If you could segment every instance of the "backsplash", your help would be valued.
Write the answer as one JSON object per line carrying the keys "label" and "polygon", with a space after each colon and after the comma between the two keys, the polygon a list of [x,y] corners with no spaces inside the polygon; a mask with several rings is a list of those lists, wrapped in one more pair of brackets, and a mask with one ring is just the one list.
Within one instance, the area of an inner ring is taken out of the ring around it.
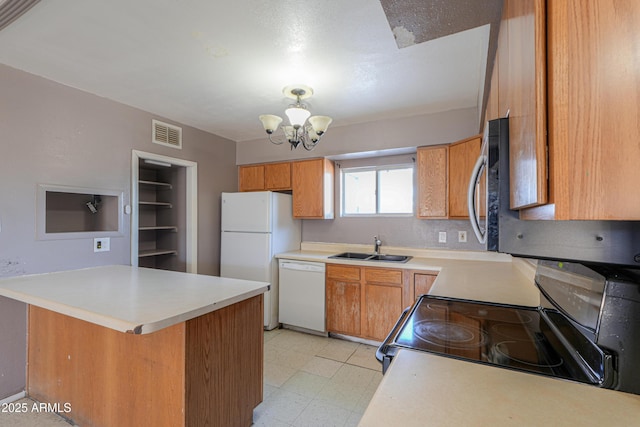
{"label": "backsplash", "polygon": [[[315,242],[364,244],[371,244],[372,250],[374,241],[373,236],[377,235],[382,242],[382,252],[386,246],[433,249],[446,249],[475,251],[485,250],[485,246],[479,243],[474,235],[469,221],[463,220],[423,220],[412,217],[391,217],[347,218],[337,217],[332,220],[302,220],[302,240]],[[458,242],[458,231],[466,231],[467,243]],[[439,232],[447,232],[447,243],[438,242]]]}

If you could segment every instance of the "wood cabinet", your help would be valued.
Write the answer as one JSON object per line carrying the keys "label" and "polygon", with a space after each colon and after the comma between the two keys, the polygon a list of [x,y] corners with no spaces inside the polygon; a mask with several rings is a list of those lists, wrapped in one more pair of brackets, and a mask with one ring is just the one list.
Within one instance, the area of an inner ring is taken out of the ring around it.
{"label": "wood cabinet", "polygon": [[264,165],[264,172],[265,190],[270,190],[274,191],[279,190],[289,190],[292,188],[291,177],[291,162],[282,162],[280,163],[270,163]]}
{"label": "wood cabinet", "polygon": [[402,270],[382,268],[363,268],[364,281],[363,310],[364,314],[362,327],[364,336],[377,341],[383,341],[392,329],[408,302],[407,287],[404,286]]}
{"label": "wood cabinet", "polygon": [[272,163],[253,165],[247,165],[239,166],[238,170],[239,174],[239,191],[272,191],[291,190],[291,162],[280,162],[278,163]]}
{"label": "wood cabinet", "polygon": [[292,163],[293,216],[296,218],[319,219],[332,219],[334,216],[334,165],[332,161],[322,158],[317,159],[297,161]]}
{"label": "wood cabinet", "polygon": [[360,267],[328,264],[326,267],[326,326],[328,331],[354,336],[361,336],[361,282]]}
{"label": "wood cabinet", "polygon": [[428,294],[434,282],[437,277],[437,272],[411,271],[412,283],[412,300],[416,300],[419,296],[424,294]]}
{"label": "wood cabinet", "polygon": [[595,2],[547,2],[548,46],[548,67],[550,180],[551,203],[546,215],[555,219],[595,220],[640,220],[640,191],[635,187],[640,180],[640,128],[639,124],[640,110],[640,63],[638,59],[638,29],[640,25],[640,2],[633,0],[603,0]]}
{"label": "wood cabinet", "polygon": [[545,0],[505,0],[498,41],[498,48],[492,77],[488,108],[492,108],[485,116],[490,119],[509,116],[510,152],[510,205],[513,210],[547,203],[547,169],[546,74],[546,57]]}
{"label": "wood cabinet", "polygon": [[[640,64],[637,60],[637,39],[633,30],[640,24],[640,3],[631,0],[588,2],[546,2],[542,0],[506,0],[499,34],[497,58],[491,88],[489,106],[496,105],[496,95],[500,118],[510,112],[510,153],[511,207],[519,210],[522,219],[591,220],[640,220],[640,194],[631,187],[640,180],[640,168],[636,167],[640,155],[638,117],[640,109],[640,100],[632,95],[640,91]],[[487,113],[487,118],[495,118],[492,106]]]}
{"label": "wood cabinet", "polygon": [[248,426],[252,424],[253,410],[263,399],[263,294],[148,334],[124,333],[31,305],[28,311],[28,353],[27,392],[34,399],[51,404],[71,403],[66,415],[78,425],[95,426],[220,426]]}
{"label": "wood cabinet", "polygon": [[448,185],[449,189],[448,202],[448,218],[468,218],[468,210],[467,195],[469,183],[474,166],[480,154],[482,139],[481,134],[452,144],[449,147]]}
{"label": "wood cabinet", "polygon": [[418,198],[417,217],[426,219],[463,218],[468,218],[467,199],[467,190],[473,167],[480,153],[482,139],[481,135],[477,135],[452,144],[434,146],[418,147],[417,152]]}
{"label": "wood cabinet", "polygon": [[326,305],[327,331],[380,341],[385,339],[406,306],[410,305],[410,289],[408,285],[408,276],[403,269],[382,268],[332,264],[328,264],[326,275]]}
{"label": "wood cabinet", "polygon": [[416,163],[418,180],[417,184],[418,188],[417,215],[418,218],[446,218],[448,214],[448,164],[449,147],[446,145],[419,147],[417,150],[417,159]]}

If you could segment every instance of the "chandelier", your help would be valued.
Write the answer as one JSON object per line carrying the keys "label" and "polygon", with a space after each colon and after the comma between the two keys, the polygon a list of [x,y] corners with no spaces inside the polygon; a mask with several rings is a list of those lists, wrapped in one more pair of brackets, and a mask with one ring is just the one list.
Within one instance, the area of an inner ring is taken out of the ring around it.
{"label": "chandelier", "polygon": [[[289,120],[289,125],[281,125],[283,119],[275,115],[260,115],[259,118],[271,142],[278,145],[283,144],[286,140],[291,144],[291,150],[296,148],[301,144],[305,149],[309,151],[313,150],[331,123],[333,119],[327,116],[311,116],[307,106],[300,101],[313,95],[313,91],[310,87],[302,85],[292,85],[284,88],[283,92],[286,97],[296,100],[295,104],[292,104],[284,111]],[[281,128],[284,134],[282,139],[276,139],[273,135],[279,127]]]}

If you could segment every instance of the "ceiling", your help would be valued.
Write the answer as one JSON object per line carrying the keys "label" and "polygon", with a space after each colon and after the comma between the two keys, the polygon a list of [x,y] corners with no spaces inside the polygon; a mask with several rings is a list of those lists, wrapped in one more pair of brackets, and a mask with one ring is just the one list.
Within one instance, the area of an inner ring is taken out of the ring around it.
{"label": "ceiling", "polygon": [[[481,112],[487,73],[497,32],[495,24],[500,19],[501,1],[453,0],[235,0],[46,0],[38,3],[0,31],[0,63],[150,112],[156,115],[237,141],[263,138],[264,132],[257,117],[261,114],[281,114],[291,100],[282,95],[283,86],[299,83],[313,87],[314,95],[306,101],[312,113],[332,116],[336,126],[475,107]],[[1,6],[20,0],[0,0]]]}

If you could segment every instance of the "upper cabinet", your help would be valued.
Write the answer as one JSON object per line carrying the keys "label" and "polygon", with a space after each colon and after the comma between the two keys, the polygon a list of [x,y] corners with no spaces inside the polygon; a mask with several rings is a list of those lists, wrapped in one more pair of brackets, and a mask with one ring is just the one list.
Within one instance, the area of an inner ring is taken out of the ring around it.
{"label": "upper cabinet", "polygon": [[449,147],[445,145],[418,147],[416,164],[417,170],[417,192],[418,196],[416,217],[426,219],[447,218],[448,212],[448,165]]}
{"label": "upper cabinet", "polygon": [[547,203],[547,170],[546,77],[546,53],[545,6],[544,0],[505,0],[502,20],[498,40],[498,49],[493,70],[487,114],[487,119],[509,116],[510,150],[510,207],[515,210]]}
{"label": "upper cabinet", "polygon": [[637,59],[638,44],[637,29],[640,25],[640,2],[632,0],[604,0],[596,2],[526,0],[505,0],[486,118],[505,117],[509,110],[510,124],[510,150],[511,208],[519,210],[522,219],[593,220],[640,220],[640,193],[631,186],[640,181],[640,170],[637,166],[640,155],[640,129],[638,122],[640,99],[634,95],[640,92],[640,63]]}
{"label": "upper cabinet", "polygon": [[268,191],[291,190],[291,162],[280,162],[278,163],[273,163],[239,166],[239,191]]}
{"label": "upper cabinet", "polygon": [[334,165],[332,161],[322,158],[292,162],[293,215],[295,218],[318,219],[332,219],[334,216],[334,198],[333,194],[334,182]]}
{"label": "upper cabinet", "polygon": [[467,196],[468,188],[474,166],[480,154],[482,139],[480,134],[476,136],[454,143],[449,146],[449,208],[448,216],[453,219],[458,218],[468,218],[468,209]]}
{"label": "upper cabinet", "polygon": [[452,144],[434,146],[418,147],[417,152],[417,192],[418,196],[417,217],[424,219],[468,218],[467,197],[467,191],[473,168],[481,150],[481,134]]}
{"label": "upper cabinet", "polygon": [[640,180],[640,96],[640,40],[638,36],[640,25],[640,3],[636,0],[600,0],[596,2],[565,1],[549,1],[547,7],[548,42],[549,150],[551,159],[550,178],[551,205],[547,213],[557,219],[640,220],[640,191],[636,188]]}

